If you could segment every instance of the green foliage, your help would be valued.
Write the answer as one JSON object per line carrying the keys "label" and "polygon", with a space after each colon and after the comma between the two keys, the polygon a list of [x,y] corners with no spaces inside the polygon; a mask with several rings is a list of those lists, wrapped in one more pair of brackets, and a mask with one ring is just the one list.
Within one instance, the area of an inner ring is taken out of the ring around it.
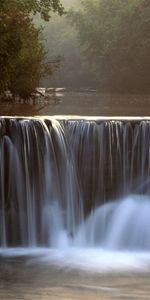
{"label": "green foliage", "polygon": [[29,97],[35,89],[39,83],[40,78],[47,72],[51,72],[51,69],[44,63],[45,55],[41,33],[41,30],[37,29],[33,23],[32,14],[40,13],[42,18],[48,20],[50,11],[58,11],[59,15],[63,13],[63,9],[58,0],[53,1],[49,0],[1,0],[0,15],[0,68],[1,72],[0,83],[0,94],[9,89],[14,95],[18,95],[23,98]]}
{"label": "green foliage", "polygon": [[70,19],[76,27],[78,31],[78,36],[85,56],[93,73],[97,75],[100,87],[104,90],[121,91],[126,91],[137,92],[135,91],[145,92],[150,91],[150,86],[149,82],[150,78],[150,62],[149,58],[150,48],[150,1],[146,0],[128,0],[124,1],[120,0],[82,0],[82,9],[70,12]]}
{"label": "green foliage", "polygon": [[45,52],[44,51],[43,46],[40,41],[40,31],[34,28],[33,24],[27,20],[26,20],[19,31],[20,35],[21,48],[13,64],[13,69],[10,74],[10,78],[9,89],[14,95],[19,95],[23,98],[28,98],[30,94],[32,94],[39,83],[40,79],[44,73],[43,64],[43,60],[45,56]]}
{"label": "green foliage", "polygon": [[10,6],[12,9],[17,8],[21,11],[29,15],[30,13],[35,14],[39,13],[44,20],[49,20],[51,12],[58,12],[59,15],[61,15],[64,13],[64,9],[61,3],[60,4],[60,0],[0,0],[1,10],[3,7],[7,7],[9,10]]}

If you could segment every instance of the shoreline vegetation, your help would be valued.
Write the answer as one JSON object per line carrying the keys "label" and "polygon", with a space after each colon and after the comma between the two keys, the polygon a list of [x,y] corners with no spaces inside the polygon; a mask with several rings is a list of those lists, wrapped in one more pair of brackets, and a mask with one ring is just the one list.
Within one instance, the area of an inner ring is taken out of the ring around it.
{"label": "shoreline vegetation", "polygon": [[48,74],[50,75],[59,65],[59,59],[53,63],[48,61],[47,58],[43,40],[42,31],[40,27],[37,28],[34,23],[35,14],[37,15],[46,22],[48,22],[52,13],[57,13],[61,16],[64,12],[64,9],[59,0],[54,0],[50,1],[44,0],[1,0],[0,15],[0,82],[0,95],[6,95],[7,99],[10,99],[10,96],[13,95],[12,99],[20,98],[26,100],[35,93],[37,87],[42,77]]}

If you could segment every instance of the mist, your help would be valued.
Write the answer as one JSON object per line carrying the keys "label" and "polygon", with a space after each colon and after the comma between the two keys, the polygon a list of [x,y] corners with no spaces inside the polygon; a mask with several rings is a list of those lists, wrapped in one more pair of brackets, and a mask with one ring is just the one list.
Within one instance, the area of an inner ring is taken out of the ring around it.
{"label": "mist", "polygon": [[[42,82],[44,86],[48,87],[48,86],[73,88],[77,89],[82,88],[92,87],[96,85],[96,80],[94,79],[92,74],[82,52],[82,48],[78,39],[78,33],[75,27],[71,23],[67,14],[61,17],[55,14],[52,17],[49,23],[44,24],[44,35],[45,43],[47,54],[47,60],[53,63],[55,68],[55,62],[60,61],[58,69],[50,76],[45,77]],[[80,6],[80,0],[64,0],[62,2],[67,12],[71,9],[75,9]]]}
{"label": "mist", "polygon": [[43,84],[46,86],[56,86],[79,89],[86,88],[96,88],[103,92],[136,93],[147,93],[150,89],[149,82],[150,74],[149,59],[150,43],[149,36],[150,24],[149,20],[150,16],[150,5],[146,0],[120,1],[116,1],[78,0],[69,1],[65,0],[62,2],[67,13],[61,17],[55,14],[48,23],[44,25],[44,36],[47,53],[47,57],[48,61],[59,62],[58,68],[52,75],[44,79]]}

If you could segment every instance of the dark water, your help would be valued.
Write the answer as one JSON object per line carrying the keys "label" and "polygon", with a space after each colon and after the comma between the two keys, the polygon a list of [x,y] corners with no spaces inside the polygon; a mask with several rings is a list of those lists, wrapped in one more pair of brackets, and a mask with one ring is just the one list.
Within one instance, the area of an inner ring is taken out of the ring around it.
{"label": "dark water", "polygon": [[55,300],[62,299],[66,300],[81,299],[96,299],[106,300],[111,299],[127,299],[131,300],[134,299],[138,300],[145,299],[149,299],[150,289],[150,272],[144,273],[136,273],[132,272],[120,273],[105,273],[101,274],[75,270],[68,268],[60,268],[50,265],[42,264],[36,260],[36,262],[31,258],[19,257],[21,258],[8,258],[0,257],[0,300],[7,300],[9,299],[16,300],[26,299],[31,300]]}

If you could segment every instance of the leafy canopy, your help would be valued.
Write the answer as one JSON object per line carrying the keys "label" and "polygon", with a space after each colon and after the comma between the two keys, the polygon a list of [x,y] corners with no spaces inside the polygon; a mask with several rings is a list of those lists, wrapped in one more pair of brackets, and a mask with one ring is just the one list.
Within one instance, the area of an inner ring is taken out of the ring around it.
{"label": "leafy canopy", "polygon": [[64,9],[61,3],[60,4],[60,0],[0,0],[1,9],[5,8],[3,7],[11,8],[18,8],[18,10],[23,11],[23,12],[28,14],[33,13],[33,14],[40,13],[41,17],[47,21],[49,20],[50,14],[52,12],[58,12],[59,15],[61,15],[64,13]]}
{"label": "leafy canopy", "polygon": [[64,12],[59,0],[0,0],[0,68],[1,72],[0,83],[0,94],[9,89],[14,95],[16,94],[23,98],[27,98],[35,89],[39,83],[39,81],[47,69],[43,62],[45,58],[45,52],[42,41],[41,30],[36,28],[33,22],[33,14],[40,13],[42,18],[45,20],[49,19],[51,11],[58,12],[60,15]]}

